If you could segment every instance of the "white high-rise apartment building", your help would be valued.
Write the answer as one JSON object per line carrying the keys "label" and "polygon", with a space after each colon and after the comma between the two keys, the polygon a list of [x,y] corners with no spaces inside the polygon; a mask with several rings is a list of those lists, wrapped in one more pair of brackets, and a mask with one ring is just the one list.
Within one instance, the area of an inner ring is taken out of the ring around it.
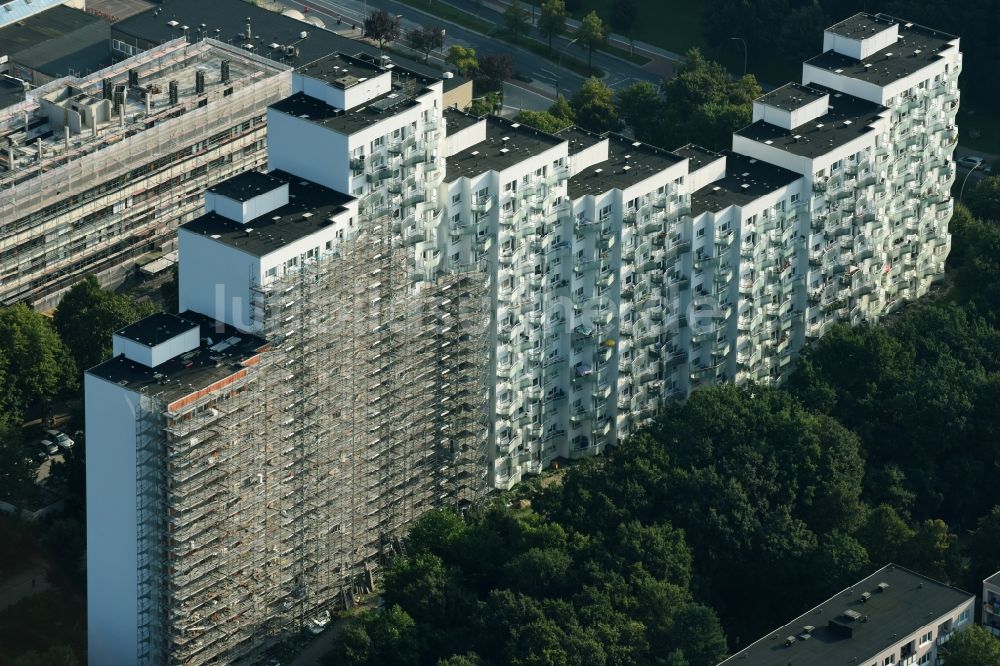
{"label": "white high-rise apartment building", "polygon": [[292,75],[292,95],[268,108],[268,174],[246,173],[207,190],[204,215],[180,228],[180,315],[159,315],[117,333],[114,358],[87,373],[90,652],[93,663],[157,660],[193,664],[251,658],[272,642],[373,584],[376,566],[412,520],[431,507],[472,502],[488,487],[507,488],[555,460],[597,454],[639,426],[663,403],[719,381],[782,382],[799,347],[837,321],[873,321],[903,301],[921,296],[942,273],[947,250],[960,55],[957,38],[880,16],[857,15],[825,32],[825,53],[805,63],[803,84],[786,85],[754,102],[754,124],[734,134],[733,150],[716,153],[691,145],[668,152],[617,135],[597,136],[573,128],[554,136],[500,118],[476,118],[443,107],[442,82],[368,58],[331,55]]}

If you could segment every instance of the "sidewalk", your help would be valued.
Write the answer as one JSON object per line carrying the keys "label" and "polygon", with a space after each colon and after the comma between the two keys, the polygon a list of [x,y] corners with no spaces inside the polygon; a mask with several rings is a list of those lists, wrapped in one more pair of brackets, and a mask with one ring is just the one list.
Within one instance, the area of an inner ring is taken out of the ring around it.
{"label": "sidewalk", "polygon": [[46,590],[51,587],[47,580],[44,570],[37,568],[21,573],[0,585],[0,611],[5,610],[26,598]]}
{"label": "sidewalk", "polygon": [[[646,70],[657,74],[664,78],[668,78],[673,75],[676,63],[684,61],[684,56],[640,41],[631,42],[624,36],[609,32],[608,42],[613,46],[627,50],[634,48],[634,52],[650,59],[650,62],[641,67]],[[482,5],[502,14],[508,9],[511,3],[507,0],[483,0]],[[567,17],[566,24],[571,33],[575,33],[579,28],[581,21]],[[528,12],[533,14],[530,20],[532,26],[536,27],[540,11]],[[631,64],[635,64],[616,55],[605,51],[605,55]],[[442,0],[460,9],[465,9],[446,0]]]}

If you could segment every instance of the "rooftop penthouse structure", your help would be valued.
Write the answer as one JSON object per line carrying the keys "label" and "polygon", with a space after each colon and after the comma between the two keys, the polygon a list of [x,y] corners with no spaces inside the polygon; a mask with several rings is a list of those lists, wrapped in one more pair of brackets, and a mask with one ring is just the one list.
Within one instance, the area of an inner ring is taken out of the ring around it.
{"label": "rooftop penthouse structure", "polygon": [[[242,174],[206,189],[203,213],[178,231],[181,322],[161,316],[120,332],[114,358],[87,372],[88,505],[91,659],[108,661],[200,664],[254,659],[271,643],[349,603],[358,589],[370,589],[413,518],[436,507],[469,505],[490,488],[505,489],[561,459],[597,455],[641,427],[664,404],[721,381],[782,383],[798,351],[835,322],[871,322],[927,291],[942,274],[947,251],[960,58],[957,38],[940,38],[937,57],[876,94],[838,76],[786,86],[754,102],[754,123],[734,133],[732,150],[714,152],[691,144],[668,151],[616,134],[596,135],[575,128],[553,135],[498,117],[477,118],[447,107],[442,79],[362,53],[333,53],[292,74],[290,95],[268,107],[268,172]],[[840,35],[830,48],[852,53],[872,50]],[[875,16],[875,27],[900,23]]]}

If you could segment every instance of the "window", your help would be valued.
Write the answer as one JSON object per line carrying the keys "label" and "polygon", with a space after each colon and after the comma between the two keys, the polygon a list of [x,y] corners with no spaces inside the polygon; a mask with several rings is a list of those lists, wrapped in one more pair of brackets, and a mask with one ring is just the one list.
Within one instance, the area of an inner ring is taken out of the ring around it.
{"label": "window", "polygon": [[272,267],[267,270],[266,275],[268,277],[276,277],[277,273],[277,267]]}
{"label": "window", "polygon": [[933,633],[934,632],[930,631],[925,634],[921,636],[919,644],[923,645],[931,641]]}
{"label": "window", "polygon": [[697,237],[703,237],[705,233],[705,229],[704,228],[700,228],[697,232]]}
{"label": "window", "polygon": [[970,610],[966,609],[959,615],[956,622],[956,626],[960,626],[968,621],[970,616]]}
{"label": "window", "polygon": [[883,666],[890,666],[890,665],[895,663],[895,656],[894,654],[886,657],[883,661]]}
{"label": "window", "polygon": [[931,652],[929,651],[921,656],[916,664],[922,665],[929,664],[931,660]]}
{"label": "window", "polygon": [[800,199],[800,195],[796,193],[791,195],[790,200],[792,204],[793,204],[797,203]]}

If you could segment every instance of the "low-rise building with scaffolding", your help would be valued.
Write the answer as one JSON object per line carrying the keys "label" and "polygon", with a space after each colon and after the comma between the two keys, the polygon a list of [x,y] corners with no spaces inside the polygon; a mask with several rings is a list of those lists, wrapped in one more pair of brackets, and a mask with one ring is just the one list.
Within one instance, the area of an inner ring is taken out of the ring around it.
{"label": "low-rise building with scaffolding", "polygon": [[0,304],[26,301],[41,309],[55,307],[63,292],[85,275],[94,274],[107,286],[121,281],[139,258],[150,252],[171,248],[177,227],[201,212],[203,192],[209,185],[265,163],[265,108],[291,91],[291,68],[209,39],[191,45],[179,38],[88,76],[60,78],[27,93],[27,100],[0,110]]}

